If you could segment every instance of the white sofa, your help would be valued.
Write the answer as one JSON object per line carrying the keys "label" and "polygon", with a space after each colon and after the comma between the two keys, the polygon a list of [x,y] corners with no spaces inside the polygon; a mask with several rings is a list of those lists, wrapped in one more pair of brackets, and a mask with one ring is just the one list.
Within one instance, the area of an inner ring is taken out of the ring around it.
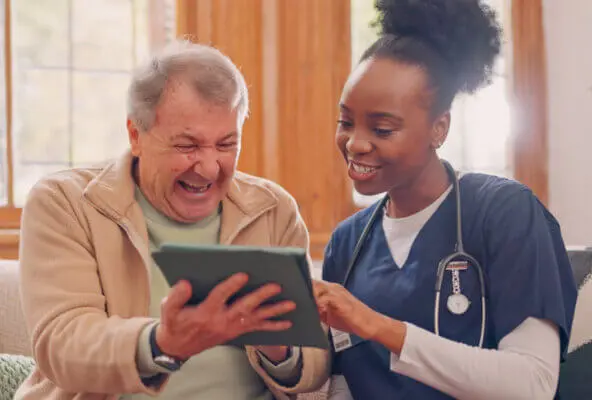
{"label": "white sofa", "polygon": [[[0,259],[0,355],[10,355],[31,356],[31,352],[30,345],[21,306],[18,281],[19,277],[18,272],[18,261]],[[299,396],[299,400],[324,400],[326,397],[324,389],[322,391]],[[4,400],[4,393],[0,393],[0,400]],[[0,388],[2,388],[2,380],[0,376]]]}
{"label": "white sofa", "polygon": [[30,372],[34,364],[30,356],[30,350],[21,307],[18,286],[18,262],[0,260],[0,400],[12,400],[15,391],[23,380]]}
{"label": "white sofa", "polygon": [[[0,354],[31,356],[31,351],[20,303],[20,298],[18,286],[18,262],[10,260],[0,260]],[[570,256],[579,288],[579,296],[572,331],[570,343],[570,353],[592,343],[592,251],[571,251]],[[562,389],[562,399],[569,399],[592,398],[592,368],[583,368],[579,365],[592,365],[592,359],[588,360],[587,355],[581,357],[570,364],[570,357],[562,367],[562,373],[569,376],[564,381],[569,387]],[[299,400],[326,400],[326,387],[319,392],[299,396]],[[0,400],[3,400],[1,392]]]}
{"label": "white sofa", "polygon": [[20,297],[18,285],[18,262],[11,260],[0,260],[0,353],[31,356],[30,346],[21,307]]}

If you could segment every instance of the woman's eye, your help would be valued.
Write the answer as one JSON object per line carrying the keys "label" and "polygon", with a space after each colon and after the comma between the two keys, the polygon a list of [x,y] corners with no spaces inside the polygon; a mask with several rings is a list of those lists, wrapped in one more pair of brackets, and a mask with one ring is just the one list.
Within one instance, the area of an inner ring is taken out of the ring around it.
{"label": "woman's eye", "polygon": [[338,125],[343,128],[351,128],[353,125],[350,121],[344,120],[338,120]]}
{"label": "woman's eye", "polygon": [[393,130],[391,129],[385,129],[375,128],[374,131],[378,136],[387,136],[393,133]]}

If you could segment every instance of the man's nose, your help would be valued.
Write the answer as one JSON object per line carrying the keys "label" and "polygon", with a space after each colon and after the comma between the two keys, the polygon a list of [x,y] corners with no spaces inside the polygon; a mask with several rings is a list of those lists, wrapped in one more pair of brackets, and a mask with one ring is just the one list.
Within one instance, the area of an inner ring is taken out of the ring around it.
{"label": "man's nose", "polygon": [[203,154],[199,161],[195,163],[193,168],[196,173],[200,175],[204,178],[210,181],[216,181],[220,172],[220,167],[218,158],[211,152],[206,152],[207,154]]}

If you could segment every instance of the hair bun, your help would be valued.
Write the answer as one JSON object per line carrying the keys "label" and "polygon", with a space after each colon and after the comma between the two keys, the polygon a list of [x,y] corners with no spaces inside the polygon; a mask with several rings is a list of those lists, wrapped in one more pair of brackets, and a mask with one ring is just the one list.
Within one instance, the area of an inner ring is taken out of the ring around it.
{"label": "hair bun", "polygon": [[425,42],[444,58],[450,66],[450,73],[454,75],[459,91],[471,93],[491,81],[495,59],[500,52],[501,42],[501,29],[497,21],[495,11],[483,1],[477,0],[377,0],[376,7],[379,12],[378,24],[383,35],[392,35],[398,37],[411,37]]}

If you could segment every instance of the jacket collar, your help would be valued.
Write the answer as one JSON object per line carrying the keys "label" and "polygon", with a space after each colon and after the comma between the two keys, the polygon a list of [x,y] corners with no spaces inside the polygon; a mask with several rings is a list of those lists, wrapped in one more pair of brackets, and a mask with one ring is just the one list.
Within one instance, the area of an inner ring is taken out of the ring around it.
{"label": "jacket collar", "polygon": [[[135,184],[132,174],[134,159],[129,150],[120,158],[106,165],[101,171],[87,186],[83,196],[100,212],[121,225],[129,223],[133,228],[142,233],[146,240],[145,223],[143,216],[134,194]],[[278,200],[274,193],[255,179],[238,171],[231,182],[228,193],[222,201],[222,217],[220,239],[220,243],[229,245],[240,231],[265,212],[277,206]]]}
{"label": "jacket collar", "polygon": [[265,212],[277,206],[279,200],[274,193],[266,187],[257,182],[251,182],[256,179],[240,172],[236,172],[234,177],[230,185],[228,193],[222,202],[222,215],[220,237],[220,244],[231,244],[237,235],[252,222]]}

